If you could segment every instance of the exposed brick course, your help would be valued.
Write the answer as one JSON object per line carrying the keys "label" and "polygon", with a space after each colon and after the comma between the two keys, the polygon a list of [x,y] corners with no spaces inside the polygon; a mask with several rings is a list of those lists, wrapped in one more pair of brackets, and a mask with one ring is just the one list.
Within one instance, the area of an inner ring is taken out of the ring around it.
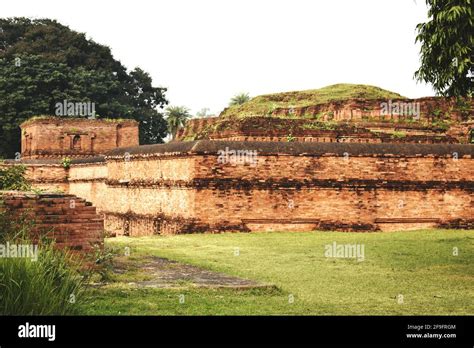
{"label": "exposed brick course", "polygon": [[88,202],[81,198],[70,194],[52,193],[30,193],[10,191],[0,191],[0,198],[3,202],[2,209],[6,209],[11,214],[12,218],[24,218],[33,223],[32,236],[34,239],[43,234],[55,239],[56,245],[61,248],[66,247],[79,252],[91,252],[94,248],[94,244],[100,247],[103,245],[104,231],[104,219],[102,215],[97,214],[96,209]]}

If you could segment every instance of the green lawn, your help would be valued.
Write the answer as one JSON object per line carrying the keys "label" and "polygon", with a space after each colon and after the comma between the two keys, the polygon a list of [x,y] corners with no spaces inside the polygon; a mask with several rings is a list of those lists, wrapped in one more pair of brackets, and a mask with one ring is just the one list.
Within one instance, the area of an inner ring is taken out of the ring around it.
{"label": "green lawn", "polygon": [[[110,285],[91,291],[81,306],[82,314],[210,315],[260,315],[264,314],[339,315],[474,315],[474,231],[450,230],[425,230],[412,232],[354,233],[330,232],[284,233],[250,233],[198,234],[163,237],[159,236],[135,238],[120,237],[108,239],[106,245],[121,251],[129,246],[131,260],[139,260],[145,256],[154,255],[184,262],[221,272],[273,284],[275,288],[254,290],[199,289],[191,287],[176,290],[164,289],[137,289],[127,284],[127,275]],[[325,257],[325,245],[334,243],[341,244],[364,244],[365,256],[364,262],[353,259]],[[459,256],[453,256],[453,248],[458,248]],[[132,272],[134,278],[144,276]]]}

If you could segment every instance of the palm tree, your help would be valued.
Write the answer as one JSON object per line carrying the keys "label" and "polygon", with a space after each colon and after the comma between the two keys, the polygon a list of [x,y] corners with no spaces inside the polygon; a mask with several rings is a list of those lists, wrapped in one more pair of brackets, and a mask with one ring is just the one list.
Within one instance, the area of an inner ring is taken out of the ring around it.
{"label": "palm tree", "polygon": [[236,94],[233,98],[232,96],[229,106],[240,105],[250,100],[249,94],[247,93],[238,93],[240,94]]}
{"label": "palm tree", "polygon": [[179,129],[184,126],[188,118],[192,117],[191,116],[189,109],[183,106],[171,106],[167,108],[165,113],[167,117],[166,120],[168,124],[168,129],[172,136],[172,139],[175,139],[176,134]]}

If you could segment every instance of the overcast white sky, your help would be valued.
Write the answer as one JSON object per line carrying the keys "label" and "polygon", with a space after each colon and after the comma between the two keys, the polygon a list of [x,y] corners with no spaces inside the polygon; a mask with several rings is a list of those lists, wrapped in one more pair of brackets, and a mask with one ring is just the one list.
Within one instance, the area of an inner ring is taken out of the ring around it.
{"label": "overcast white sky", "polygon": [[166,0],[80,0],[11,0],[2,2],[1,17],[19,16],[53,18],[77,31],[86,33],[87,37],[110,47],[114,56],[130,69],[138,66],[151,74],[155,85],[168,87],[167,97],[172,105],[185,105],[195,112],[204,107],[210,108],[212,113],[218,113],[225,107],[232,96],[239,92],[249,92],[251,96],[275,92],[317,88],[336,83],[358,83],[375,85],[412,98],[433,95],[432,87],[414,82],[413,75],[419,64],[419,47],[415,43],[415,24],[426,21],[427,9],[424,0]]}

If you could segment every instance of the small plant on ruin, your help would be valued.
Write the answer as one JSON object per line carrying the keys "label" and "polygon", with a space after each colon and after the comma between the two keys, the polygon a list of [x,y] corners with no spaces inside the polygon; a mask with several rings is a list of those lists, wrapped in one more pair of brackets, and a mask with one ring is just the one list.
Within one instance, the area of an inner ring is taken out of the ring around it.
{"label": "small plant on ruin", "polygon": [[271,104],[268,108],[267,113],[266,111],[267,116],[272,116],[274,111],[275,111],[277,107],[276,106],[275,104]]}
{"label": "small plant on ruin", "polygon": [[439,118],[442,112],[442,110],[440,109],[436,109],[432,111],[432,114],[437,118]]}
{"label": "small plant on ruin", "polygon": [[296,141],[296,139],[293,135],[292,137],[292,134],[289,134],[286,139],[287,139],[288,142],[292,142]]}
{"label": "small plant on ruin", "polygon": [[324,113],[322,112],[318,112],[320,113],[315,114],[313,118],[316,120],[319,120],[317,121],[321,120],[321,119],[324,115]]}
{"label": "small plant on ruin", "polygon": [[431,124],[433,127],[438,128],[444,131],[446,131],[450,128],[451,122],[450,120],[445,120],[439,119],[441,120],[434,120]]}
{"label": "small plant on ruin", "polygon": [[404,138],[408,135],[404,132],[398,131],[396,131],[392,133],[391,138],[394,139],[399,139]]}
{"label": "small plant on ruin", "polygon": [[64,157],[61,162],[62,166],[66,169],[70,168],[71,163],[71,159],[68,157]]}
{"label": "small plant on ruin", "polygon": [[456,98],[456,107],[463,117],[468,117],[468,119],[472,119],[472,116],[471,105],[469,102],[468,98],[465,98],[460,97]]}
{"label": "small plant on ruin", "polygon": [[46,190],[45,189],[35,188],[31,188],[31,191],[36,194],[40,194],[46,192]]}

